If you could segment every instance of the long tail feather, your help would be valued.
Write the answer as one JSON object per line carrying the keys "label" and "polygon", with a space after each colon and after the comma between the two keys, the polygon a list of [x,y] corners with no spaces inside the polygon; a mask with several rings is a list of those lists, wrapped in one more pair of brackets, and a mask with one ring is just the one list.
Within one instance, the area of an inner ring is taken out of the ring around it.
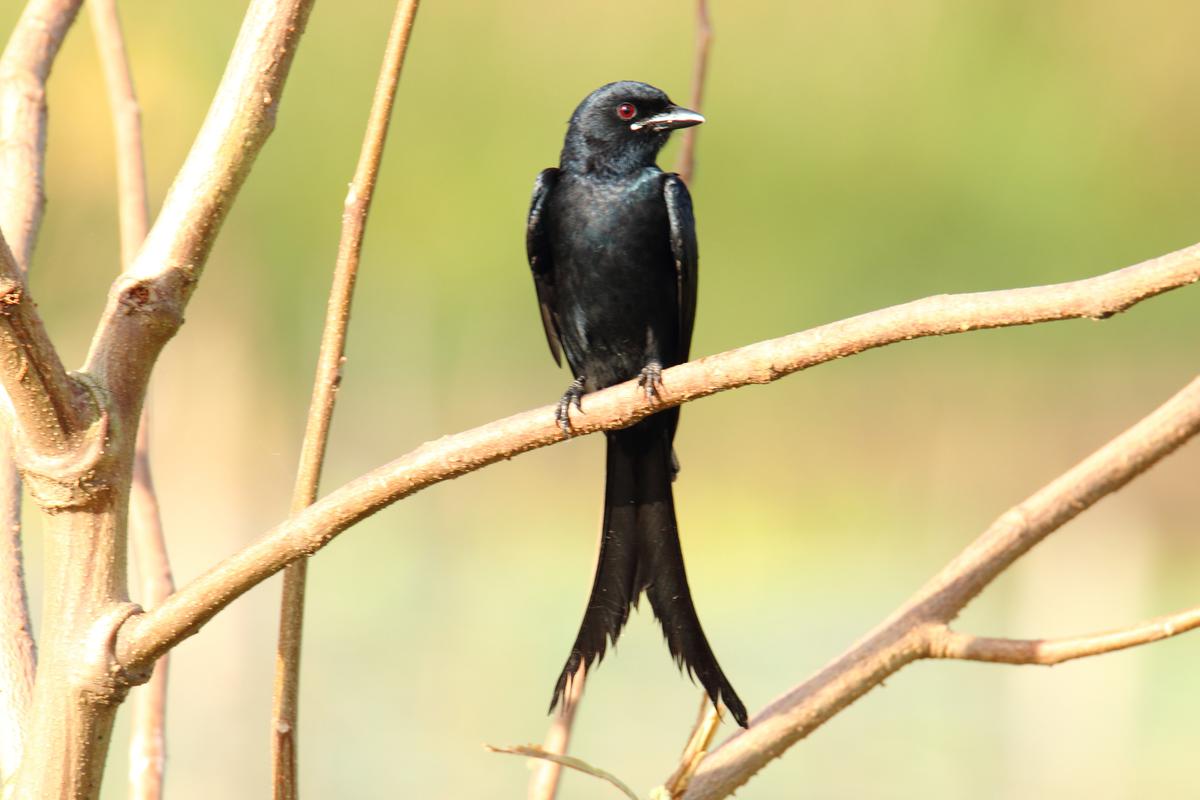
{"label": "long tail feather", "polygon": [[575,644],[557,683],[551,705],[552,710],[581,664],[588,667],[603,656],[609,640],[615,643],[639,595],[645,589],[654,613],[660,622],[671,653],[677,663],[699,680],[714,703],[723,702],[740,726],[747,727],[747,712],[719,665],[703,631],[690,594],[679,539],[671,488],[673,465],[669,432],[655,417],[629,429],[609,434],[604,522],[599,559],[589,602]]}

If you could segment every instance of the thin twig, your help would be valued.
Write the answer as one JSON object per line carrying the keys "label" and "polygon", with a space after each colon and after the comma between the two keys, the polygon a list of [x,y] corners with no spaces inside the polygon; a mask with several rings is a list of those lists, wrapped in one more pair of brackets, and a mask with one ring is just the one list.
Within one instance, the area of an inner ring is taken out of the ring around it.
{"label": "thin twig", "polygon": [[22,555],[20,517],[21,482],[8,452],[8,428],[0,430],[0,446],[6,449],[0,453],[0,524],[0,688],[0,785],[9,778],[19,765],[23,749],[27,719],[32,696],[36,662],[36,648],[31,629]]}
{"label": "thin twig", "polygon": [[680,797],[686,790],[699,764],[707,754],[721,721],[720,713],[716,705],[711,702],[706,693],[702,693],[698,715],[692,731],[681,755],[679,764],[674,772],[663,785],[660,793],[669,798]]}
{"label": "thin twig", "polygon": [[[1104,318],[1144,299],[1200,280],[1200,249],[1198,245],[1132,267],[1070,283],[1003,291],[930,297],[693,361],[665,370],[657,401],[650,401],[633,381],[586,396],[583,412],[571,419],[577,434],[626,427],[661,409],[737,387],[767,382],[822,363],[884,345],[919,337],[1080,317]],[[116,646],[118,662],[126,669],[144,665],[192,634],[223,607],[294,560],[315,553],[342,531],[377,511],[428,486],[472,472],[488,464],[564,440],[550,405],[433,441],[340,487],[180,589],[159,608],[127,619],[120,628]]]}
{"label": "thin twig", "polygon": [[517,746],[499,746],[485,745],[485,749],[495,753],[519,755],[549,761],[607,781],[632,800],[640,800],[634,791],[613,774],[595,767],[580,759],[555,753],[548,752],[539,747],[531,745]]}
{"label": "thin twig", "polygon": [[[149,228],[148,193],[142,141],[141,115],[115,0],[92,0],[88,3],[98,51],[105,78],[114,130],[118,184],[118,211],[122,267],[128,270]],[[129,523],[131,552],[141,579],[141,603],[147,607],[155,607],[175,591],[149,459],[149,412],[146,404],[141,415],[135,449],[130,500]],[[166,757],[165,723],[168,677],[168,655],[164,654],[155,664],[149,682],[133,691],[129,759],[130,797],[134,800],[160,800],[163,794]]]}
{"label": "thin twig", "polygon": [[935,657],[933,632],[947,626],[975,596],[1030,548],[1107,495],[1119,489],[1200,432],[1200,376],[1156,410],[1002,516],[900,608],[861,641],[809,679],[778,698],[752,718],[751,727],[723,743],[701,763],[685,796],[686,800],[711,800],[728,797],[764,766],[899,669],[917,659]]}
{"label": "thin twig", "polygon": [[[175,590],[149,460],[149,411],[143,409],[136,445],[130,500],[130,531],[132,547],[142,585],[142,603],[148,607],[157,607]],[[167,753],[165,734],[165,721],[169,663],[165,652],[156,662],[150,679],[145,685],[134,690],[129,760],[130,796],[134,800],[158,800],[162,797]]]}
{"label": "thin twig", "polygon": [[[291,508],[293,514],[299,513],[316,499],[344,357],[346,336],[365,229],[391,116],[394,100],[419,0],[400,0],[395,11],[355,173],[344,203],[341,236],[324,327]],[[307,561],[299,558],[285,570],[276,665],[272,722],[272,754],[274,797],[278,800],[293,800],[298,796],[297,775],[297,734],[299,677]]]}
{"label": "thin twig", "polygon": [[[697,0],[696,13],[697,28],[690,107],[697,112],[702,111],[704,93],[710,49],[713,36],[711,27],[707,0]],[[683,179],[689,185],[694,177],[696,138],[699,132],[697,127],[692,127],[682,131],[682,143],[676,171]]]}
{"label": "thin twig", "polygon": [[[553,718],[542,747],[542,751],[549,754],[561,756],[566,755],[570,740],[573,723],[586,684],[586,666],[581,664],[575,675],[568,682],[559,712]],[[535,769],[529,785],[528,800],[554,800],[557,793],[561,773],[562,763],[551,759],[544,759]]]}
{"label": "thin twig", "polygon": [[948,626],[934,626],[928,629],[930,658],[957,659],[1012,664],[1053,665],[1080,658],[1094,656],[1170,638],[1200,627],[1200,606],[1144,621],[1134,625],[1105,632],[1075,637],[1027,640],[976,636],[951,630]]}

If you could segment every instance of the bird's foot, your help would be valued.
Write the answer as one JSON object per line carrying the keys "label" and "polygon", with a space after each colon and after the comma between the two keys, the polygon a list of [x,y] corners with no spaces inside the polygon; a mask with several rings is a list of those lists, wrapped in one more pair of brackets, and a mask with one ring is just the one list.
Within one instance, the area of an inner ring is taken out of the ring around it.
{"label": "bird's foot", "polygon": [[558,402],[555,415],[558,425],[566,436],[571,436],[573,431],[570,420],[570,408],[572,404],[582,413],[581,398],[584,393],[584,381],[583,377],[578,377],[571,384]]}
{"label": "bird's foot", "polygon": [[651,360],[641,371],[638,378],[638,385],[642,388],[646,395],[647,399],[653,402],[658,400],[660,395],[659,391],[663,385],[662,378],[662,366],[660,362],[656,360]]}

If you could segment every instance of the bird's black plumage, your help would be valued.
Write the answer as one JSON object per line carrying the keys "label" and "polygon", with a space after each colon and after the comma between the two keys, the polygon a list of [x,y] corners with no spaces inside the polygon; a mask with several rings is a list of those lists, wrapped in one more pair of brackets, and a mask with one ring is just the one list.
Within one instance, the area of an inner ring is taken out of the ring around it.
{"label": "bird's black plumage", "polygon": [[[698,257],[691,199],[683,180],[658,168],[654,160],[673,129],[703,122],[701,115],[675,106],[663,92],[647,84],[627,81],[605,85],[585,98],[571,118],[558,168],[545,169],[537,178],[527,225],[527,249],[547,340],[557,363],[564,354],[576,380],[559,403],[558,422],[569,432],[570,404],[580,405],[580,396],[636,377],[652,397],[661,383],[661,370],[687,360],[695,317]],[[555,688],[551,708],[558,703],[568,682],[582,664],[587,667],[604,655],[609,641],[615,642],[640,594],[645,591],[675,659],[698,678],[715,704],[722,700],[740,725],[747,725],[746,710],[719,666],[700,625],[688,587],[670,487],[677,469],[672,446],[680,409],[672,407],[623,430],[607,433],[606,483],[601,544],[592,590],[577,638]]]}

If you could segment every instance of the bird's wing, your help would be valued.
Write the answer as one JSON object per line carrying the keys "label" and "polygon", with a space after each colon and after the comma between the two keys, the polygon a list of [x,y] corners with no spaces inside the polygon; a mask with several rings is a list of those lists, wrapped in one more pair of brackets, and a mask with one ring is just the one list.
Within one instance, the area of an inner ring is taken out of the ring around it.
{"label": "bird's wing", "polygon": [[560,367],[562,348],[558,325],[553,310],[555,306],[555,273],[545,218],[547,201],[557,182],[559,172],[558,168],[547,168],[537,175],[527,222],[526,243],[528,260],[532,271],[543,324],[548,344],[555,361]]}
{"label": "bird's wing", "polygon": [[664,183],[664,197],[668,212],[670,240],[676,274],[679,315],[679,339],[681,347],[680,360],[686,362],[690,350],[697,300],[698,252],[693,211],[690,194],[683,180],[677,174],[668,174]]}

